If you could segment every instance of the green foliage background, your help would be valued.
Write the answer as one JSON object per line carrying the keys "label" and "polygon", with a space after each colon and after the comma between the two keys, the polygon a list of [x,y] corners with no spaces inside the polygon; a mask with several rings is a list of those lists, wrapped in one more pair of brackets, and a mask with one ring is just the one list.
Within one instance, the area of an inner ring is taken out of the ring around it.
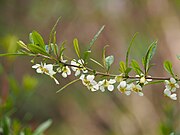
{"label": "green foliage background", "polygon": [[[24,41],[28,41],[28,34],[33,30],[37,30],[43,36],[47,44],[49,34],[58,17],[62,17],[57,27],[57,43],[67,40],[66,51],[67,56],[72,58],[77,57],[73,49],[73,38],[78,37],[80,49],[85,50],[87,45],[102,25],[106,26],[93,47],[93,51],[91,55],[95,58],[101,60],[102,50],[105,45],[111,45],[105,49],[108,55],[114,54],[115,58],[115,63],[109,72],[118,73],[118,62],[125,59],[125,52],[134,33],[139,32],[139,34],[135,40],[135,44],[131,49],[130,57],[139,61],[144,55],[149,44],[154,40],[158,40],[157,52],[152,61],[157,64],[150,72],[152,76],[168,76],[163,70],[163,61],[168,60],[172,61],[174,69],[180,74],[179,65],[179,60],[177,60],[176,55],[180,54],[180,4],[179,0],[105,0],[48,0],[0,0],[0,53],[11,52],[15,52],[17,49],[16,41],[20,39]],[[34,128],[51,117],[53,123],[46,133],[48,135],[107,135],[150,135],[155,134],[166,135],[171,133],[180,134],[180,107],[179,99],[176,103],[163,96],[163,92],[164,86],[158,85],[149,86],[144,89],[145,97],[140,97],[136,95],[126,96],[117,91],[101,93],[100,91],[94,93],[89,91],[79,83],[74,84],[58,94],[55,93],[61,86],[65,85],[68,81],[73,79],[73,77],[66,79],[60,79],[60,85],[56,86],[52,79],[43,75],[38,75],[31,67],[30,59],[26,57],[8,57],[0,59],[0,93],[1,97],[0,104],[1,107],[0,116],[8,115],[17,120]],[[91,64],[96,69],[96,65]]]}

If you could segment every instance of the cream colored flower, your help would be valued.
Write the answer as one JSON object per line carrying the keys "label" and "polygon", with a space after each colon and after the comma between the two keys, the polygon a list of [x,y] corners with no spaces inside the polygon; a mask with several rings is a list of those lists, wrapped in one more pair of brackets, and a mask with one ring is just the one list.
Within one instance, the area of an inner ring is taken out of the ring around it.
{"label": "cream colored flower", "polygon": [[170,90],[171,92],[175,92],[178,87],[179,89],[179,84],[177,82],[174,78],[170,78],[170,80],[165,80],[165,85],[166,89]]}
{"label": "cream colored flower", "polygon": [[48,64],[44,63],[45,64],[42,63],[40,64],[36,64],[31,67],[37,70],[36,71],[36,72],[41,74],[45,73],[44,74],[48,75],[52,78],[53,78],[56,83],[56,84],[60,84],[59,83],[55,77],[53,75],[57,74],[55,73],[57,72],[53,71],[53,65],[52,64]]}
{"label": "cream colored flower", "polygon": [[173,100],[177,100],[177,94],[175,93],[172,94],[170,90],[169,89],[165,89],[164,91],[164,95],[172,99]]}
{"label": "cream colored flower", "polygon": [[79,59],[77,62],[74,58],[71,62],[71,65],[74,65],[74,68],[73,66],[71,67],[74,72],[75,72],[75,76],[77,76],[81,74],[81,72],[86,73],[89,71],[84,67],[84,60],[83,59]]}
{"label": "cream colored flower", "polygon": [[96,81],[94,80],[95,76],[93,75],[89,75],[85,76],[83,73],[80,77],[80,79],[81,79],[83,84],[90,90],[92,91],[96,91],[100,88],[99,87]]}
{"label": "cream colored flower", "polygon": [[113,79],[111,79],[108,81],[107,79],[103,79],[105,80],[99,81],[98,85],[99,85],[101,91],[104,92],[106,88],[107,89],[110,91],[113,91],[114,89],[114,85],[113,84],[117,81]]}
{"label": "cream colored flower", "polygon": [[132,83],[130,85],[130,89],[134,92],[138,94],[139,96],[143,96],[144,94],[142,92],[142,88],[139,84],[135,85]]}
{"label": "cream colored flower", "polygon": [[125,82],[127,81],[121,81],[119,85],[118,84],[117,88],[121,93],[125,93],[126,95],[130,95],[131,93],[131,89],[130,85]]}
{"label": "cream colored flower", "polygon": [[57,68],[57,71],[62,74],[62,75],[65,79],[68,75],[71,75],[71,71],[69,67],[68,66],[65,66]]}

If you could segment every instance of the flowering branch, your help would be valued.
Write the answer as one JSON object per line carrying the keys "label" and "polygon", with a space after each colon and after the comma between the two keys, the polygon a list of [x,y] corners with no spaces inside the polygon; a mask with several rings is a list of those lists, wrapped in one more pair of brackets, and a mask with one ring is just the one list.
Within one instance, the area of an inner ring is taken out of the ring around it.
{"label": "flowering branch", "polygon": [[[73,41],[75,51],[77,55],[78,59],[66,60],[64,55],[65,49],[65,41],[59,46],[56,42],[56,33],[55,28],[58,22],[58,20],[50,33],[49,42],[48,46],[45,44],[43,38],[38,32],[34,31],[30,34],[30,43],[26,44],[19,40],[18,43],[21,48],[16,54],[0,54],[0,56],[17,55],[26,55],[34,58],[31,62],[35,63],[35,58],[39,57],[42,58],[42,62],[39,65],[38,63],[32,66],[32,68],[36,69],[36,73],[45,74],[49,76],[54,80],[56,84],[59,84],[59,80],[55,78],[57,74],[61,74],[65,79],[74,72],[76,79],[71,81],[59,90],[56,92],[59,92],[64,89],[68,86],[80,80],[82,81],[82,84],[86,86],[89,90],[94,91],[100,91],[104,92],[105,90],[112,91],[116,88],[122,93],[129,95],[133,92],[140,96],[144,96],[143,91],[144,86],[151,84],[160,83],[165,83],[164,95],[168,97],[173,100],[177,100],[176,89],[179,88],[179,84],[177,83],[180,79],[175,74],[172,68],[171,62],[167,61],[164,62],[164,68],[172,77],[155,77],[149,76],[149,72],[153,65],[151,61],[155,53],[157,46],[157,41],[153,42],[150,45],[145,55],[142,59],[143,69],[140,65],[135,59],[130,60],[129,57],[132,46],[137,35],[137,32],[133,37],[126,53],[126,61],[119,61],[119,73],[118,75],[110,73],[110,68],[114,61],[114,55],[106,56],[106,50],[107,46],[104,47],[102,51],[102,64],[95,60],[91,58],[92,47],[100,34],[103,30],[105,26],[102,26],[101,28],[94,37],[85,51],[82,53],[79,47],[78,39],[76,37]],[[88,62],[91,61],[95,63],[99,66],[102,67],[105,72],[98,71],[95,69],[88,67]],[[133,72],[136,75],[128,75]],[[52,62],[46,64],[47,60]],[[96,76],[100,76],[98,81],[94,80],[99,78]]]}

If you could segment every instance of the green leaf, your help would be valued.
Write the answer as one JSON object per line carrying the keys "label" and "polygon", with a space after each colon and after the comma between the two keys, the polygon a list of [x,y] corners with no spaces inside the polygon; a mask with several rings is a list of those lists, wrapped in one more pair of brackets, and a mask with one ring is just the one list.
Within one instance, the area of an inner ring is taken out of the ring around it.
{"label": "green leaf", "polygon": [[105,47],[104,45],[102,56],[102,61],[105,68],[106,66],[106,59],[105,61],[106,57],[105,55],[106,53],[106,48],[110,45],[106,45]]}
{"label": "green leaf", "polygon": [[42,135],[42,134],[46,129],[47,131],[47,127],[48,129],[51,124],[52,124],[52,120],[50,119],[46,121],[37,127],[37,128],[32,135]]}
{"label": "green leaf", "polygon": [[74,48],[78,57],[79,59],[80,57],[80,51],[78,43],[78,39],[76,38],[73,40]]}
{"label": "green leaf", "polygon": [[165,61],[164,64],[164,69],[174,77],[175,77],[174,73],[173,72],[172,65],[170,61]]}
{"label": "green leaf", "polygon": [[11,56],[16,55],[14,56],[19,55],[26,55],[28,54],[20,53],[6,53],[4,54],[0,54],[0,57],[9,56]]}
{"label": "green leaf", "polygon": [[45,49],[45,45],[44,41],[42,37],[37,31],[32,31],[34,32],[30,33],[30,40],[32,43],[33,44],[38,46],[43,49]]}
{"label": "green leaf", "polygon": [[53,45],[54,55],[57,56],[58,56],[58,47],[56,43],[56,31],[54,32]]}
{"label": "green leaf", "polygon": [[85,62],[86,64],[88,60],[89,60],[91,52],[91,49],[93,45],[103,30],[105,26],[103,25],[101,28],[95,35],[91,41],[89,45],[87,50],[84,52],[83,59]]}
{"label": "green leaf", "polygon": [[65,41],[63,42],[62,43],[59,50],[59,57],[57,58],[61,59],[62,56],[65,49],[64,45],[65,45],[66,42]]}
{"label": "green leaf", "polygon": [[86,64],[88,60],[89,60],[91,52],[91,50],[88,50],[84,52],[84,57],[83,58],[85,62]]}
{"label": "green leaf", "polygon": [[129,72],[133,69],[128,67],[125,72],[125,75],[128,76]]}
{"label": "green leaf", "polygon": [[63,90],[70,85],[80,80],[79,78],[77,79],[76,79],[70,82],[57,91],[56,93],[58,93]]}
{"label": "green leaf", "polygon": [[131,66],[135,72],[139,75],[142,73],[143,73],[143,72],[140,67],[137,61],[133,59],[131,62]]}
{"label": "green leaf", "polygon": [[145,71],[145,73],[146,75],[149,67],[149,64],[151,60],[155,53],[157,46],[157,41],[154,42],[150,45],[144,58],[143,63]]}
{"label": "green leaf", "polygon": [[53,36],[58,23],[60,21],[61,17],[59,17],[53,27],[50,33],[49,40],[49,45],[51,44],[53,37],[52,39]]}
{"label": "green leaf", "polygon": [[[54,44],[56,43],[56,31],[55,30],[59,21],[60,21],[61,17],[59,17],[53,27],[50,33],[49,37],[49,41],[48,52],[52,53],[51,52],[52,47],[51,49],[52,46],[51,45],[52,39]],[[54,48],[55,48],[55,47],[54,46]]]}
{"label": "green leaf", "polygon": [[27,48],[27,44],[26,46],[22,41],[18,41],[17,44],[22,48],[28,51],[29,51],[28,46]]}
{"label": "green leaf", "polygon": [[107,56],[105,59],[105,61],[106,65],[105,63],[107,71],[109,71],[109,70],[111,66],[114,61],[114,56],[110,55],[112,56]]}
{"label": "green leaf", "polygon": [[45,50],[38,46],[33,44],[29,44],[28,47],[28,48],[32,53],[37,54],[42,54],[46,56],[50,56],[49,55]]}
{"label": "green leaf", "polygon": [[95,60],[91,58],[90,59],[90,60],[98,65],[103,68],[104,68],[104,66]]}
{"label": "green leaf", "polygon": [[105,27],[105,25],[103,25],[100,29],[95,35],[93,39],[92,39],[90,43],[88,51],[89,50],[91,50],[92,46],[95,42]]}
{"label": "green leaf", "polygon": [[120,68],[119,69],[121,73],[125,73],[126,70],[126,66],[124,61],[120,61],[119,64]]}
{"label": "green leaf", "polygon": [[126,55],[126,69],[128,67],[129,61],[129,55],[131,47],[133,44],[135,39],[138,34],[139,33],[135,33],[129,45]]}

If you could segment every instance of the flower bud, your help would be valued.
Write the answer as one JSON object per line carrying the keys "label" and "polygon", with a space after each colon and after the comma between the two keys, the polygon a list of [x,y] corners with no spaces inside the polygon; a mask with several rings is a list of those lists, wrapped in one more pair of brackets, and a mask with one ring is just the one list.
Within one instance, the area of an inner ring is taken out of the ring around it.
{"label": "flower bud", "polygon": [[140,79],[140,83],[145,83],[146,81],[145,77],[141,77]]}

